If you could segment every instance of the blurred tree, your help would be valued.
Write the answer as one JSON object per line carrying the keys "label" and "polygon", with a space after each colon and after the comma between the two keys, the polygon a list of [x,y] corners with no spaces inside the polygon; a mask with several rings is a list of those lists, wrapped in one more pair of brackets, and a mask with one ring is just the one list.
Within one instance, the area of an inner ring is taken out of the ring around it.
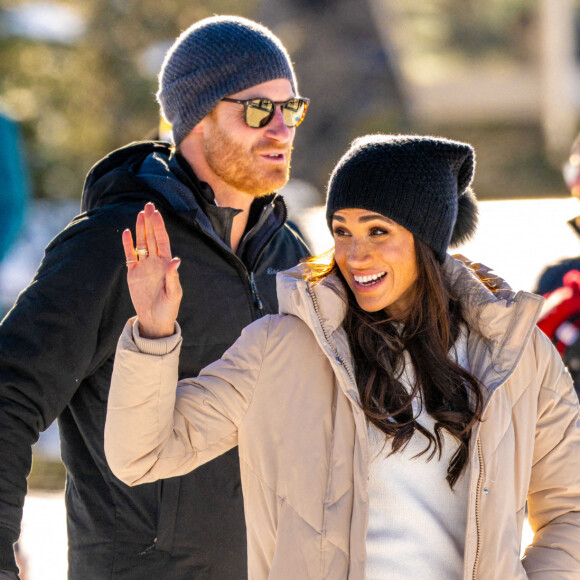
{"label": "blurred tree", "polygon": [[[70,35],[48,41],[9,33],[11,10],[33,2],[22,0],[6,0],[0,14],[0,100],[23,124],[29,152],[35,194],[41,198],[79,197],[84,176],[91,165],[110,150],[149,135],[157,125],[158,109],[154,97],[157,73],[163,53],[175,37],[194,21],[215,13],[227,13],[256,18],[275,28],[295,59],[303,93],[314,98],[307,122],[299,132],[294,175],[310,180],[322,189],[332,166],[351,138],[362,130],[391,130],[391,107],[401,102],[391,64],[381,44],[368,3],[355,0],[297,0],[280,3],[270,0],[210,0],[161,2],[157,0],[130,2],[126,0],[62,0],[57,4],[75,10],[84,20],[84,33],[76,40]],[[45,3],[38,3],[38,10],[47,10]]]}
{"label": "blurred tree", "polygon": [[448,33],[448,44],[451,49],[461,49],[472,55],[498,52],[498,50],[507,51],[517,58],[530,58],[530,54],[525,37],[525,32],[532,22],[532,15],[535,10],[534,2],[527,0],[490,0],[483,2],[476,0],[442,0],[441,5],[443,15],[447,16],[449,22]]}
{"label": "blurred tree", "polygon": [[521,0],[488,0],[484,2],[477,0],[407,0],[403,2],[395,2],[391,0],[369,0],[379,5],[388,6],[397,16],[397,20],[400,25],[396,31],[399,42],[404,43],[405,49],[417,54],[444,53],[471,59],[488,56],[496,58],[501,54],[503,58],[530,59],[533,55],[537,40],[534,30],[537,1]]}
{"label": "blurred tree", "polygon": [[255,1],[247,0],[241,8],[236,0],[209,0],[161,2],[157,0],[141,0],[137,2],[122,0],[71,0],[61,3],[77,11],[84,18],[85,32],[77,42],[51,40],[42,42],[30,36],[13,34],[10,30],[11,9],[29,3],[22,0],[8,0],[0,7],[0,101],[23,125],[28,150],[35,194],[40,197],[58,198],[79,196],[85,174],[96,161],[111,150],[134,140],[145,138],[158,123],[158,107],[155,102],[156,80],[160,59],[154,63],[154,71],[144,61],[154,55],[156,45],[166,49],[177,35],[195,21],[215,13],[232,13],[253,17],[255,10]]}
{"label": "blurred tree", "polygon": [[[313,100],[307,118],[297,135],[293,175],[310,180],[321,190],[334,163],[353,137],[364,132],[410,130],[406,120],[405,99],[397,73],[398,65],[388,34],[397,35],[397,47],[402,41],[414,51],[431,55],[443,50],[470,51],[485,54],[506,46],[515,53],[526,40],[530,10],[527,0],[407,0],[401,3],[390,0],[249,0],[242,3],[237,0],[160,1],[96,0],[0,0],[0,102],[22,123],[35,195],[48,198],[79,197],[84,176],[92,164],[112,149],[149,135],[157,125],[158,109],[154,97],[160,57],[173,39],[194,21],[215,13],[234,14],[255,18],[273,28],[287,46],[296,64],[301,92]],[[85,32],[42,41],[10,29],[13,9],[25,6],[34,9],[42,10],[49,4],[73,9],[83,20]],[[410,16],[392,29],[378,29],[375,7],[382,3]]]}

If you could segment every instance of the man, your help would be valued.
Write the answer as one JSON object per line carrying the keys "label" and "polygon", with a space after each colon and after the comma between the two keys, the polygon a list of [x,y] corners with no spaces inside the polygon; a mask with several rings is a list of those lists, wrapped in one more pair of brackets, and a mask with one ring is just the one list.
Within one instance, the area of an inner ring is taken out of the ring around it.
{"label": "man", "polygon": [[[218,357],[234,342],[243,327],[264,314],[276,311],[275,273],[293,265],[308,253],[304,243],[285,225],[286,209],[281,198],[271,193],[287,182],[295,128],[303,118],[308,101],[299,98],[291,62],[282,44],[269,30],[247,19],[213,16],[186,29],[169,51],[160,73],[158,97],[163,115],[172,125],[176,150],[162,142],[135,143],[116,151],[97,164],[87,176],[80,215],[49,246],[37,274],[0,327],[0,566],[5,578],[16,577],[12,546],[18,536],[33,441],[58,415],[63,460],[67,469],[66,503],[69,544],[69,578],[86,580],[119,579],[242,579],[246,572],[246,545],[238,459],[236,450],[190,475],[130,489],[111,474],[103,453],[103,428],[115,345],[125,322],[133,313],[128,292],[121,233],[133,224],[147,202],[154,202],[165,218],[175,252],[182,260],[180,271],[184,294],[180,323],[185,333],[180,375],[190,376]],[[144,247],[136,240],[137,252]]]}

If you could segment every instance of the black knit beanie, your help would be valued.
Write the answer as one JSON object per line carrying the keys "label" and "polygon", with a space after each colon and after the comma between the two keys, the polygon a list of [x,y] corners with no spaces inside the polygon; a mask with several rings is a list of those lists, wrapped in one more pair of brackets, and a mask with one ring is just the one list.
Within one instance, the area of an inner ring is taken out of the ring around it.
{"label": "black knit beanie", "polygon": [[449,245],[457,245],[466,241],[476,232],[478,211],[476,199],[469,186],[473,177],[475,163],[473,147],[465,143],[434,137],[403,135],[369,135],[355,140],[332,171],[327,190],[326,215],[328,225],[332,232],[331,222],[333,214],[338,210],[348,208],[364,209],[382,214],[404,227],[433,249],[439,261],[443,262]]}
{"label": "black knit beanie", "polygon": [[219,102],[222,98],[262,83],[277,79],[288,79],[297,95],[297,84],[289,56],[279,39],[266,27],[245,18],[230,16],[216,16],[199,21],[182,33],[167,53],[159,77],[159,88],[157,95],[163,117],[172,125],[174,143],[178,145],[201,119],[205,117]]}

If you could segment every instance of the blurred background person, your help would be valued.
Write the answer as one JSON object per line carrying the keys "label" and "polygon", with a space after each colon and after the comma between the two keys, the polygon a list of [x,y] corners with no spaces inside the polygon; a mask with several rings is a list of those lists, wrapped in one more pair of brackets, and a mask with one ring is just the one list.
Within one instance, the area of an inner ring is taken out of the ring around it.
{"label": "blurred background person", "polygon": [[[573,378],[576,391],[580,396],[580,256],[567,257],[547,266],[539,276],[534,292],[547,297],[538,325],[552,341],[556,347]],[[580,133],[573,142],[568,159],[563,166],[563,176],[567,187],[573,197],[580,200]],[[580,216],[576,216],[567,222],[574,233],[580,237]]]}
{"label": "blurred background person", "polygon": [[564,274],[560,286],[545,295],[547,299],[544,304],[538,325],[553,342],[572,376],[577,394],[580,395],[580,270],[572,269]]}
{"label": "blurred background person", "polygon": [[30,197],[30,186],[28,170],[28,163],[18,124],[6,114],[0,111],[0,262],[5,257],[21,229],[27,204]]}
{"label": "blurred background person", "polygon": [[[23,223],[27,204],[30,197],[30,185],[26,155],[18,124],[5,113],[0,111],[0,262],[5,257],[20,231]],[[15,549],[15,555],[20,571],[20,580],[26,580],[26,559],[22,554],[17,543]],[[0,315],[3,314],[0,307]]]}
{"label": "blurred background person", "polygon": [[[580,270],[580,255],[575,257],[568,257],[547,266],[541,273],[534,289],[534,292],[543,295],[550,293],[564,285],[564,277],[566,273],[572,270]],[[563,166],[562,172],[565,184],[573,197],[580,200],[580,133],[573,142],[568,159]],[[575,234],[580,237],[580,215],[571,219],[567,222]],[[545,244],[550,244],[550,239],[544,239]]]}

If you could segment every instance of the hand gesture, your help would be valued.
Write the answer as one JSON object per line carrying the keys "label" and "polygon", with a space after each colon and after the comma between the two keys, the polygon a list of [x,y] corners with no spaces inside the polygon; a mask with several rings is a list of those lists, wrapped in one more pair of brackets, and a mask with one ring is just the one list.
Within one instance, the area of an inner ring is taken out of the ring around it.
{"label": "hand gesture", "polygon": [[177,270],[180,264],[180,258],[172,258],[169,238],[161,215],[155,208],[152,202],[146,204],[144,210],[138,214],[136,225],[136,247],[134,247],[131,231],[127,229],[121,234],[128,268],[127,278],[131,297],[138,318],[140,335],[147,338],[157,338],[172,335],[182,296],[182,291]]}

